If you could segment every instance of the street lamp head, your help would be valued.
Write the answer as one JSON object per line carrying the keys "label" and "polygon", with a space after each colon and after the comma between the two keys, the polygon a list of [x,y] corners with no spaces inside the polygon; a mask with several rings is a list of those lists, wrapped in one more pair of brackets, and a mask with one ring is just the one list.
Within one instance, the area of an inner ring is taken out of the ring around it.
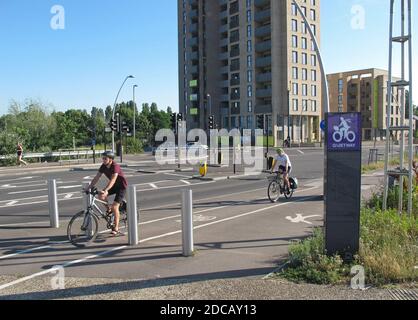
{"label": "street lamp head", "polygon": [[129,74],[128,78],[136,78],[134,76],[130,75]]}
{"label": "street lamp head", "polygon": [[132,86],[135,88],[136,88],[139,86],[137,85]]}

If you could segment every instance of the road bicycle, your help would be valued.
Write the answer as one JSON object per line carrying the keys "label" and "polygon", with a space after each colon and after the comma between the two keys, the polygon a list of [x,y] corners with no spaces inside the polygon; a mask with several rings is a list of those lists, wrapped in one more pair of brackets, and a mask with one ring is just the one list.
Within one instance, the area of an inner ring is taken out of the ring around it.
{"label": "road bicycle", "polygon": [[268,198],[272,203],[276,203],[279,199],[281,195],[284,195],[286,199],[291,199],[294,193],[298,186],[297,178],[289,178],[290,186],[290,191],[285,184],[282,170],[274,174],[273,173],[267,178],[270,182],[268,188]]}
{"label": "road bicycle", "polygon": [[[105,220],[107,229],[109,230],[113,230],[115,223],[115,215],[109,210],[109,206],[107,202],[99,200],[96,196],[100,193],[96,188],[90,189],[92,190],[83,191],[88,197],[87,208],[84,210],[77,213],[70,221],[67,228],[67,235],[70,242],[77,247],[85,247],[89,244],[95,241],[99,233],[98,228],[100,219]],[[120,207],[120,228],[127,228],[127,205],[124,200]]]}

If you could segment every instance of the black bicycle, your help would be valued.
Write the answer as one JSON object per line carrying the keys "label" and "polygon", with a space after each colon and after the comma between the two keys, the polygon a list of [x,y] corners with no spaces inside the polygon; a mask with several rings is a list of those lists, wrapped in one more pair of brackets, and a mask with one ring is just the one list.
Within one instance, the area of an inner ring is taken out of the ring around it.
{"label": "black bicycle", "polygon": [[[97,198],[98,193],[98,189],[94,188],[87,191],[83,191],[88,197],[88,204],[86,209],[77,213],[70,221],[67,228],[67,233],[69,241],[76,247],[85,247],[96,239],[98,235],[99,220],[103,218],[106,222],[106,226],[108,230],[113,230],[115,225],[115,217],[113,213],[108,210],[109,206],[107,202],[102,201]],[[120,207],[120,225],[123,229],[127,227],[127,205],[124,200]]]}
{"label": "black bicycle", "polygon": [[280,198],[281,195],[284,195],[286,199],[291,199],[294,193],[298,186],[297,178],[289,178],[290,185],[290,189],[285,185],[283,177],[283,172],[280,171],[275,174],[269,175],[268,179],[270,182],[268,188],[268,195],[269,199],[272,203],[276,203]]}

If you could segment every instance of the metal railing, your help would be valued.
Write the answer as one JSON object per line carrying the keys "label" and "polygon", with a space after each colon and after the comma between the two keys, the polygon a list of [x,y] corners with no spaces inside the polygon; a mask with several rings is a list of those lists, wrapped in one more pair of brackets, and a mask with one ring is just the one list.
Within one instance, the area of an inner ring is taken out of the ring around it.
{"label": "metal railing", "polygon": [[[28,153],[23,155],[23,159],[39,159],[39,162],[41,162],[41,159],[50,158],[59,158],[58,162],[62,164],[67,162],[72,163],[76,162],[78,163],[88,161],[94,157],[94,155],[98,155],[102,154],[105,150],[98,150],[84,149],[76,150],[70,149],[72,150],[61,150],[53,152],[39,153]],[[9,155],[5,156],[0,156],[0,160],[3,160],[16,158],[16,155]]]}

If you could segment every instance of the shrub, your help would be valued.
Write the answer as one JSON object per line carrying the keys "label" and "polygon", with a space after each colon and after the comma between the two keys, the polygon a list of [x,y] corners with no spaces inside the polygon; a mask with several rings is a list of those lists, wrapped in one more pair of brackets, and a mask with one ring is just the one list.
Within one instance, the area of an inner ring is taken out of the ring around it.
{"label": "shrub", "polygon": [[316,284],[331,284],[341,282],[348,275],[348,271],[344,265],[343,260],[338,256],[329,257],[325,253],[325,245],[323,233],[321,229],[315,229],[313,236],[297,244],[291,246],[289,250],[289,267],[280,275],[283,277],[291,281],[300,282],[304,281]]}
{"label": "shrub", "polygon": [[357,263],[365,267],[367,279],[370,283],[378,285],[416,281],[418,280],[418,274],[415,269],[418,262],[418,221],[415,216],[399,215],[395,210],[383,211],[375,211],[371,209],[366,209],[362,211],[361,220],[361,229],[360,250]]}
{"label": "shrub", "polygon": [[340,256],[326,257],[324,235],[321,229],[316,229],[312,237],[290,247],[289,254],[288,266],[279,276],[295,282],[305,282],[317,284],[337,284],[343,282],[349,282],[351,266],[360,265],[365,268],[366,280],[369,284],[380,286],[390,284],[397,284],[418,281],[418,272],[414,269],[418,262],[418,218],[399,214],[393,210],[383,212],[370,209],[362,209],[361,216],[360,249],[357,259],[350,264],[345,264]]}

